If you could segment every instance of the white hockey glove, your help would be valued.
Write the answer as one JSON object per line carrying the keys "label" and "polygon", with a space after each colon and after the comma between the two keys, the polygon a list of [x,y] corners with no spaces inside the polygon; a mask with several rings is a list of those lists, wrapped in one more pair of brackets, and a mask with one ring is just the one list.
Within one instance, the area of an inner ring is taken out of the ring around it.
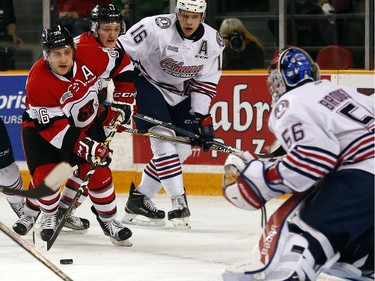
{"label": "white hockey glove", "polygon": [[223,185],[225,186],[230,184],[236,181],[240,174],[244,169],[247,163],[252,160],[256,158],[250,154],[250,153],[246,151],[243,155],[243,159],[234,154],[230,154],[227,158],[224,165],[224,169],[225,171],[224,176],[224,180]]}
{"label": "white hockey glove", "polygon": [[[259,160],[251,160],[247,166],[244,166],[237,161],[236,164],[227,162],[238,169],[236,170],[228,167],[228,175],[224,176],[223,191],[224,197],[232,204],[239,208],[252,211],[261,208],[269,200],[283,194],[291,192],[289,188],[282,184],[272,185],[272,188],[266,176],[267,167],[268,168],[276,164],[275,163]],[[236,171],[238,175],[234,175]]]}

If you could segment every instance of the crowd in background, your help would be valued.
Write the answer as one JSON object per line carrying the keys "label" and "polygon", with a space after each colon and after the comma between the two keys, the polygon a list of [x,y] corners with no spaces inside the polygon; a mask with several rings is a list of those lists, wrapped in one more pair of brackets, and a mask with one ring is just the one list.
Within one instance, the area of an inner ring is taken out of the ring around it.
{"label": "crowd in background", "polygon": [[[352,68],[365,68],[364,57],[365,31],[363,18],[350,16],[352,14],[364,14],[365,6],[365,0],[296,0],[287,2],[287,14],[291,16],[287,19],[286,45],[298,46],[306,49],[315,60],[319,51],[323,46],[333,45],[346,46],[352,54],[353,58]],[[279,21],[274,18],[265,21],[264,29],[272,35],[271,40],[263,41],[265,37],[260,28],[249,18],[238,16],[225,18],[216,24],[226,43],[223,65],[223,70],[244,70],[263,68],[267,65],[277,48],[279,37]],[[75,36],[89,30],[88,21],[89,13],[96,4],[114,4],[122,13],[128,27],[146,16],[159,14],[170,13],[169,0],[82,0],[78,1],[72,0],[57,0],[56,23],[63,25]],[[15,69],[14,55],[16,48],[22,41],[17,34],[16,17],[13,5],[14,0],[2,0],[0,6],[0,70]],[[236,42],[243,43],[239,48],[235,48]],[[312,16],[303,19],[303,15]],[[234,34],[239,36],[227,37]]]}

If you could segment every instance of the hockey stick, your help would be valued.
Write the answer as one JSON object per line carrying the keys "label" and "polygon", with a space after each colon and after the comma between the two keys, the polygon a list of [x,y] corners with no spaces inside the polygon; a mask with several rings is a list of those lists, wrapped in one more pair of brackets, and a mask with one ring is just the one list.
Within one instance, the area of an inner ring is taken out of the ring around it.
{"label": "hockey stick", "polygon": [[145,137],[150,137],[158,139],[171,141],[179,143],[182,143],[191,144],[191,141],[188,139],[184,137],[174,136],[166,135],[153,132],[140,133],[138,129],[134,129],[129,127],[123,126],[121,132],[125,132]]}
{"label": "hockey stick", "polygon": [[[51,248],[64,225],[67,219],[71,214],[78,200],[87,187],[90,180],[100,162],[100,158],[97,158],[92,165],[90,169],[86,175],[81,185],[77,191],[74,197],[69,206],[62,217],[51,238],[47,241],[47,251]],[[117,131],[119,125],[121,124],[122,120],[121,115],[119,115],[109,134],[103,144],[106,147],[108,147],[114,136]]]}
{"label": "hockey stick", "polygon": [[42,263],[49,269],[59,276],[62,280],[67,281],[71,281],[73,280],[47,259],[39,252],[30,245],[27,243],[16,234],[11,231],[8,227],[1,222],[0,223],[0,230],[3,232],[10,238],[20,246],[23,248]]}
{"label": "hockey stick", "polygon": [[[130,133],[146,137],[150,137],[158,139],[171,141],[179,143],[190,144],[192,143],[191,139],[187,139],[186,137],[173,136],[152,132],[141,133],[136,129],[131,128],[123,126],[125,127],[122,128],[124,132]],[[214,140],[214,144],[210,147],[210,150],[213,150],[221,152],[229,153],[233,153],[241,157],[243,157],[243,155],[244,151]]]}
{"label": "hockey stick", "polygon": [[3,192],[7,194],[15,195],[19,195],[23,197],[32,198],[40,198],[49,195],[57,190],[68,178],[72,174],[72,169],[70,165],[65,162],[61,162],[47,175],[43,182],[33,189],[25,190],[15,190],[4,186],[0,186],[0,192]]}
{"label": "hockey stick", "polygon": [[[190,143],[195,139],[200,139],[201,137],[200,135],[195,133],[176,126],[170,123],[169,123],[162,121],[156,119],[145,115],[144,114],[136,113],[137,114],[133,115],[135,118],[157,125],[170,129],[178,133],[190,138],[190,140],[182,141],[186,143]],[[214,150],[227,153],[234,154],[240,157],[245,160],[247,159],[244,155],[244,151],[231,146],[225,144],[215,140],[214,139],[213,144],[210,148],[210,150]],[[179,140],[183,138],[173,137],[173,139]],[[159,138],[162,138],[159,136],[163,136],[165,135],[158,134]],[[153,133],[150,133],[150,137],[151,136],[153,136]],[[265,156],[260,156],[263,157]]]}

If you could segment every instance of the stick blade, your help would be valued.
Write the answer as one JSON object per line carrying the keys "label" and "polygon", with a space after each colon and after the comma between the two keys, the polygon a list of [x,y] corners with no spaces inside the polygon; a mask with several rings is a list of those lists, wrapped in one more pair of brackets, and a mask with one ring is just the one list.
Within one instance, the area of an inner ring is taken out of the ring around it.
{"label": "stick blade", "polygon": [[44,180],[44,185],[54,192],[58,190],[63,183],[67,180],[72,173],[73,171],[72,167],[66,162],[61,162],[48,174]]}

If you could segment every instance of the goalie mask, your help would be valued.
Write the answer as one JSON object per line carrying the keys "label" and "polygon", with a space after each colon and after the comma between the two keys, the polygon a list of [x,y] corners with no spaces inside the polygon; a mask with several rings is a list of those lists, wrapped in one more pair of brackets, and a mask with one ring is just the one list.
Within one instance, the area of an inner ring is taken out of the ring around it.
{"label": "goalie mask", "polygon": [[90,21],[90,29],[94,34],[97,33],[99,26],[104,23],[120,23],[121,27],[121,29],[120,34],[124,34],[126,30],[126,26],[121,13],[119,9],[114,6],[113,4],[106,5],[108,6],[96,5],[94,8],[91,12]]}
{"label": "goalie mask", "polygon": [[269,68],[269,72],[267,80],[267,85],[274,102],[278,100],[281,95],[305,83],[320,80],[320,75],[319,66],[314,62],[307,52],[297,47],[291,47],[284,50],[273,59]]}

